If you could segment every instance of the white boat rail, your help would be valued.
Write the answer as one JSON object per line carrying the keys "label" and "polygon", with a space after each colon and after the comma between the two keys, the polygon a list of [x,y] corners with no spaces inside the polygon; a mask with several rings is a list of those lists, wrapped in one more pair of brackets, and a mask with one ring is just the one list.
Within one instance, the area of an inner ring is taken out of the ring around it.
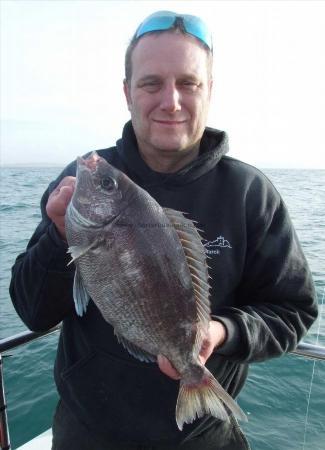
{"label": "white boat rail", "polygon": [[[0,446],[1,450],[11,450],[7,413],[7,408],[4,389],[3,368],[3,357],[6,356],[1,354],[7,351],[56,332],[60,329],[60,324],[52,329],[42,332],[25,331],[6,338],[0,339]],[[304,357],[317,360],[325,360],[325,347],[302,342],[290,353]]]}

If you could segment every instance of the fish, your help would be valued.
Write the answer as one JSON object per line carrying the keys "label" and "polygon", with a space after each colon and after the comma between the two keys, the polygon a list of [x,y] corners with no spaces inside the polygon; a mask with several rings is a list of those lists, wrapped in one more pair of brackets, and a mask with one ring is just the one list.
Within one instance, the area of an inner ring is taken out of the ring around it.
{"label": "fish", "polygon": [[85,315],[90,298],[94,302],[105,320],[113,327],[116,337],[132,356],[143,362],[156,362],[158,354],[165,356],[180,374],[179,391],[175,409],[176,424],[181,431],[185,423],[190,423],[206,414],[227,421],[231,412],[237,419],[246,420],[246,416],[239,406],[201,362],[199,356],[202,343],[208,332],[210,317],[210,290],[207,258],[200,234],[194,222],[182,212],[160,206],[152,196],[130,179],[127,175],[110,164],[95,152],[86,158],[77,157],[76,187],[67,209],[65,220],[66,235],[75,270],[73,293],[76,312],[79,316]]}

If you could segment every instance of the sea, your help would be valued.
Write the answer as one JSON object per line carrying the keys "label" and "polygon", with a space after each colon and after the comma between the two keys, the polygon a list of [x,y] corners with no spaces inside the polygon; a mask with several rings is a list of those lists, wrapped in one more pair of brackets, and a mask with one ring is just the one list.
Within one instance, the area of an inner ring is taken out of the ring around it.
{"label": "sea", "polygon": [[[242,426],[253,450],[325,450],[325,361],[317,361],[289,354],[266,362],[251,365],[248,380],[238,399],[239,403],[250,419]],[[17,255],[24,251],[28,241],[40,219],[39,201],[48,184],[62,171],[57,167],[2,167],[0,173],[0,309],[0,339],[11,336],[27,329],[18,317],[11,303],[8,291],[11,269]],[[58,398],[54,384],[52,372],[58,337],[57,333],[5,353],[3,362],[5,390],[12,448],[16,448],[50,427],[53,412]],[[325,260],[325,170],[306,170],[266,169],[263,170],[275,185],[285,201],[313,274],[320,308],[319,318],[303,341],[325,346]]]}

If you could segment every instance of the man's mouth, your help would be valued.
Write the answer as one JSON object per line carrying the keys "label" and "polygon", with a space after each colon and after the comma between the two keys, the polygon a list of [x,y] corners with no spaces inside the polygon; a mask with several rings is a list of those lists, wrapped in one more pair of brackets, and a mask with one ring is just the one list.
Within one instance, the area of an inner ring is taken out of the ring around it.
{"label": "man's mouth", "polygon": [[187,121],[185,120],[178,120],[160,119],[153,119],[153,122],[160,124],[165,125],[175,126],[184,124]]}

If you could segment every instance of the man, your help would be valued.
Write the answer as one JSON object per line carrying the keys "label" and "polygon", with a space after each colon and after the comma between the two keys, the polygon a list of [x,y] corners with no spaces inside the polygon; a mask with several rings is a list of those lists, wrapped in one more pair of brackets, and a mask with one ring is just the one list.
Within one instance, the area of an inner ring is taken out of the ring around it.
{"label": "man", "polygon": [[[212,41],[206,26],[199,18],[167,12],[158,12],[143,21],[132,40],[126,54],[126,75],[124,90],[131,118],[124,128],[122,137],[114,148],[97,152],[144,188],[163,206],[186,212],[204,231],[206,252],[210,256],[212,313],[208,337],[202,346],[201,359],[230,394],[236,397],[244,383],[249,363],[277,356],[293,349],[317,316],[317,307],[311,275],[284,205],[278,193],[266,177],[256,169],[224,155],[228,151],[226,133],[205,127],[212,88]],[[111,326],[104,321],[92,301],[81,319],[75,313],[72,296],[74,268],[69,262],[65,237],[64,216],[74,188],[76,162],[68,166],[44,194],[41,204],[43,219],[33,235],[25,253],[19,256],[13,268],[11,295],[18,314],[30,329],[45,330],[63,321],[55,368],[55,379],[61,399],[55,414],[53,426],[53,449],[173,449],[196,450],[200,449],[237,450],[250,448],[234,418],[223,422],[209,416],[198,419],[179,432],[175,420],[175,408],[178,389],[178,373],[161,354],[158,358],[158,365],[138,362],[117,342]]]}

